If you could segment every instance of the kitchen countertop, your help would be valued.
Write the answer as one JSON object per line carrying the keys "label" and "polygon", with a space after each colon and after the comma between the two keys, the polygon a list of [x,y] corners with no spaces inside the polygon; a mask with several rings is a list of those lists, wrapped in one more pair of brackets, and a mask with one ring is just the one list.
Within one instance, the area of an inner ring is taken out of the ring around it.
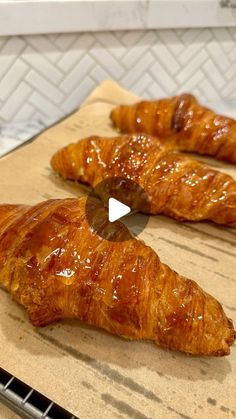
{"label": "kitchen countertop", "polygon": [[40,132],[45,128],[46,128],[44,124],[39,119],[34,121],[28,121],[17,123],[10,123],[12,124],[4,123],[0,123],[0,157],[6,154],[12,150],[18,147],[28,140],[33,137]]}
{"label": "kitchen countertop", "polygon": [[91,0],[81,1],[83,0],[0,0],[0,35],[12,35],[46,33],[89,31],[123,30],[146,29],[173,28],[204,27],[227,27],[236,25],[236,8],[231,7],[231,3],[236,0],[133,0],[125,1],[115,0],[111,1]]}

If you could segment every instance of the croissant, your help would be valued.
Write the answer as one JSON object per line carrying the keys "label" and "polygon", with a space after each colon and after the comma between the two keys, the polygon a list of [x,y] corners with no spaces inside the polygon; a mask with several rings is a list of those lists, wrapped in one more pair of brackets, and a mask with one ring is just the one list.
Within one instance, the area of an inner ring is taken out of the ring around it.
{"label": "croissant", "polygon": [[194,96],[187,94],[183,94],[169,99],[163,99],[156,101],[143,101],[131,106],[120,106],[114,109],[111,113],[111,118],[115,126],[125,133],[138,133],[142,132],[156,136],[161,137],[164,142],[170,144],[173,148],[185,151],[195,152],[212,156],[232,163],[236,163],[236,121],[225,116],[218,115],[207,108],[200,105]]}
{"label": "croissant", "polygon": [[[25,307],[30,320],[34,326],[43,326],[65,318],[76,318],[88,324],[102,328],[114,334],[130,339],[145,339],[150,340],[163,347],[193,354],[222,356],[228,354],[236,336],[231,320],[227,318],[219,302],[205,292],[193,281],[180,276],[160,261],[156,253],[141,241],[133,238],[125,226],[119,222],[113,223],[112,229],[113,241],[102,239],[89,227],[85,210],[86,198],[78,199],[56,199],[43,202],[34,206],[12,205],[0,205],[0,284],[7,289],[14,299]],[[104,229],[109,229],[109,223],[104,209],[94,201],[89,207],[90,217]]]}
{"label": "croissant", "polygon": [[[53,157],[51,163],[53,169],[65,178],[85,182],[94,187],[108,177],[125,177],[137,182],[146,192],[149,200],[148,211],[136,191],[129,190],[129,202],[127,202],[127,190],[124,188],[124,202],[134,209],[152,214],[164,214],[179,220],[188,220],[192,221],[209,220],[231,226],[236,226],[236,182],[228,175],[217,171],[203,164],[166,147],[157,139],[157,138],[146,135],[125,135],[121,137],[109,138],[90,137],[59,150]],[[102,189],[100,195],[103,200]],[[122,201],[121,191],[119,197]]]}

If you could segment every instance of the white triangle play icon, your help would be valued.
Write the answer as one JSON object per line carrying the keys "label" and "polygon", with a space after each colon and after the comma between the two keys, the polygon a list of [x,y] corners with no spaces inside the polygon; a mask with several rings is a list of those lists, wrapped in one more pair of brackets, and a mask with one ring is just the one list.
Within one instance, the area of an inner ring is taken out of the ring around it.
{"label": "white triangle play icon", "polygon": [[114,198],[109,198],[108,205],[108,218],[110,222],[113,222],[117,220],[131,212],[131,208],[128,206],[119,201]]}

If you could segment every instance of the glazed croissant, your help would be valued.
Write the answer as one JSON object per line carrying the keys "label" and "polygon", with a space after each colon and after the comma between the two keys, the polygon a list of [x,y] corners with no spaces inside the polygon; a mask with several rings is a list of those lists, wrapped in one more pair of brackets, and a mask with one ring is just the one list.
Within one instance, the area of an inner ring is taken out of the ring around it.
{"label": "glazed croissant", "polygon": [[[124,191],[124,202],[134,209],[152,214],[164,214],[179,220],[188,220],[192,221],[209,220],[231,226],[236,226],[236,183],[230,176],[212,169],[201,163],[167,148],[156,137],[141,135],[125,135],[121,137],[107,138],[91,137],[70,145],[58,151],[53,157],[51,162],[53,169],[65,178],[89,183],[93,187],[103,180],[109,177],[126,177],[136,182],[146,191],[148,198],[148,211],[135,190]],[[103,189],[99,193],[103,200]],[[122,200],[121,191],[118,199]]]}
{"label": "glazed croissant", "polygon": [[[227,318],[219,302],[205,292],[193,281],[182,277],[161,262],[155,252],[141,241],[132,238],[126,227],[118,222],[112,224],[112,242],[99,237],[88,224],[85,210],[86,198],[76,199],[50,200],[31,207],[19,205],[0,205],[0,284],[8,290],[15,300],[24,306],[28,313],[30,321],[36,326],[43,326],[65,318],[77,318],[88,324],[102,328],[114,334],[130,339],[148,339],[160,346],[193,354],[222,356],[228,354],[235,338],[235,333],[232,322]],[[90,217],[104,229],[110,229],[104,209],[93,201],[89,207]]]}
{"label": "glazed croissant", "polygon": [[165,143],[169,143],[173,148],[185,151],[195,152],[208,155],[234,163],[236,163],[236,121],[230,118],[219,115],[199,104],[195,97],[189,94],[184,94],[168,99],[163,99],[156,101],[143,101],[131,106],[120,106],[114,109],[111,113],[111,118],[115,126],[125,133],[140,133],[142,132],[156,136],[161,137]]}

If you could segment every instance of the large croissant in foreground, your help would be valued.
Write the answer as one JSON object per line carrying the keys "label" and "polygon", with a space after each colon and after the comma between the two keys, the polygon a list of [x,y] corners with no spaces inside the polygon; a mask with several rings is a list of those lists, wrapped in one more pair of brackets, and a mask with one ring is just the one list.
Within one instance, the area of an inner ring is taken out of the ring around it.
{"label": "large croissant in foreground", "polygon": [[[88,225],[85,210],[85,197],[78,200],[74,199],[52,200],[46,201],[32,207],[20,205],[0,205],[0,284],[8,290],[16,301],[23,305],[27,311],[31,322],[36,326],[44,326],[64,318],[77,318],[91,325],[102,328],[114,334],[130,339],[150,339],[160,346],[193,354],[222,356],[228,354],[235,338],[235,333],[232,322],[227,318],[219,302],[205,292],[193,281],[182,277],[161,262],[155,252],[141,241],[133,239],[124,225],[117,222],[112,225],[113,242],[100,238]],[[89,207],[90,217],[104,229],[110,228],[103,208],[93,202]],[[127,241],[119,242],[120,238]]]}
{"label": "large croissant in foreground", "polygon": [[142,132],[163,138],[163,141],[170,144],[173,148],[185,151],[190,151],[213,156],[217,158],[231,162],[236,164],[236,121],[230,118],[219,115],[199,104],[195,97],[189,94],[184,94],[168,99],[163,99],[155,101],[143,101],[131,106],[120,106],[114,109],[111,114],[111,118],[115,126],[125,133],[137,133]]}
{"label": "large croissant in foreground", "polygon": [[[140,196],[134,191],[124,189],[123,202],[135,209],[152,214],[158,214],[162,213],[176,219],[196,221],[203,220],[211,220],[218,223],[236,227],[236,183],[230,176],[215,170],[197,161],[165,147],[157,138],[141,134],[110,138],[90,137],[77,143],[69,145],[56,153],[53,157],[51,162],[53,169],[66,179],[77,180],[88,183],[93,187],[106,178],[123,177],[136,181],[146,192],[149,200],[148,211],[144,206]],[[103,190],[99,195],[103,198]],[[122,199],[121,191],[118,199]]]}

